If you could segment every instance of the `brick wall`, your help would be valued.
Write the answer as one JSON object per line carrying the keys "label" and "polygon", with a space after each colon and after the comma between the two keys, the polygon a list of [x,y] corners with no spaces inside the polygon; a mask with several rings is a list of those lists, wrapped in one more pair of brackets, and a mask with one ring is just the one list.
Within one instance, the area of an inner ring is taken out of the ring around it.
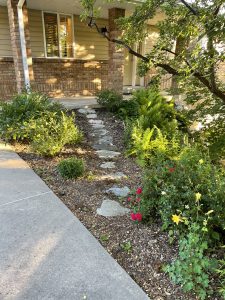
{"label": "brick wall", "polygon": [[9,99],[12,95],[17,93],[17,88],[15,71],[14,66],[13,58],[0,58],[0,100],[2,100]]}
{"label": "brick wall", "polygon": [[[87,96],[94,95],[99,90],[108,88],[108,61],[87,61],[71,59],[73,60],[50,59],[40,58],[33,58],[33,68],[35,80],[32,88],[39,91],[47,94],[52,97],[73,97],[82,95]],[[13,58],[2,58],[0,61],[0,99],[9,99],[12,95],[16,93],[16,80],[13,61]]]}

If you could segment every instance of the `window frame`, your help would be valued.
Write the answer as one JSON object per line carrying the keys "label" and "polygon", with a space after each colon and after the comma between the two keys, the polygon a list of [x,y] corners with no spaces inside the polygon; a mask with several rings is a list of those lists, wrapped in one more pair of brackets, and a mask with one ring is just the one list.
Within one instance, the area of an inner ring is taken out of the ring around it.
{"label": "window frame", "polygon": [[[61,13],[52,11],[42,11],[42,23],[43,31],[44,49],[44,57],[48,59],[66,59],[66,60],[75,58],[75,37],[74,32],[75,34],[74,27],[74,15],[72,14]],[[47,56],[46,41],[45,22],[44,17],[44,13],[56,14],[55,15],[57,16],[57,20],[58,38],[59,56],[55,56],[49,57]],[[60,40],[60,15],[69,16],[71,17],[72,27],[72,57],[64,57],[62,56],[62,52]]]}

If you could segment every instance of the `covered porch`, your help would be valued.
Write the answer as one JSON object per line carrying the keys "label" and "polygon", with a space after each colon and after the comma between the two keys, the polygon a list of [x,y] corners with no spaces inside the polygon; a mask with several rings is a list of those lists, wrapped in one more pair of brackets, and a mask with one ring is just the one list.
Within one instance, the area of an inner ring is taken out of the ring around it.
{"label": "covered porch", "polygon": [[[0,16],[4,23],[2,30],[0,26],[0,39],[4,42],[0,48],[0,62],[1,68],[0,81],[3,83],[0,88],[0,98],[7,98],[27,87],[45,93],[54,98],[66,98],[86,96],[93,96],[98,90],[109,88],[127,92],[137,87],[145,86],[148,78],[138,78],[137,73],[137,59],[122,49],[118,49],[113,43],[109,42],[84,22],[80,22],[79,14],[83,11],[79,0],[67,0],[63,1],[57,0],[48,1],[22,0],[0,0]],[[138,1],[128,1],[114,5],[105,4],[97,21],[100,27],[107,27],[113,37],[117,37],[121,34],[114,21],[119,17],[131,14]],[[156,22],[163,17],[159,14],[149,25],[149,36],[143,44],[134,46],[144,55],[152,47],[157,36]]]}

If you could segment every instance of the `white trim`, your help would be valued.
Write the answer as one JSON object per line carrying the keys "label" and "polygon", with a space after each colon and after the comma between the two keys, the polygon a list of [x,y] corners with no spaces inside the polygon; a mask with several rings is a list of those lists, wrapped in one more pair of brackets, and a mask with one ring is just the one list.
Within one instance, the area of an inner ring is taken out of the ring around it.
{"label": "white trim", "polygon": [[[146,38],[142,43],[141,50],[141,54],[144,55],[145,55],[146,40]],[[145,85],[145,79],[146,78],[142,77],[140,79],[140,86],[144,87]]]}
{"label": "white trim", "polygon": [[[136,81],[137,75],[136,77],[137,67],[137,57],[135,56],[133,56],[132,67],[132,87],[135,87],[136,85]],[[134,47],[134,51],[137,51],[137,44],[135,44]]]}
{"label": "white trim", "polygon": [[57,29],[58,33],[57,31],[58,39],[58,46],[59,58],[62,58],[62,49],[60,41],[60,16],[58,12],[57,14]]}
{"label": "white trim", "polygon": [[29,71],[27,55],[26,42],[25,38],[24,25],[23,12],[22,10],[25,0],[20,0],[18,3],[17,7],[18,19],[19,28],[20,38],[21,50],[23,66],[24,76],[25,83],[25,87],[28,91],[30,88],[30,84]]}
{"label": "white trim", "polygon": [[76,57],[75,46],[75,28],[74,30],[75,24],[74,15],[72,15],[72,29],[73,39],[72,43],[73,57],[74,59]]}
{"label": "white trim", "polygon": [[44,15],[44,11],[42,11],[42,21],[43,33],[44,47],[44,57],[47,58],[46,43],[46,35],[45,28]]}
{"label": "white trim", "polygon": [[[74,59],[75,57],[75,40],[74,21],[74,15],[72,14],[61,13],[53,11],[42,11],[42,22],[43,26],[44,44],[44,58],[51,59]],[[44,13],[49,13],[58,15],[57,16],[57,22],[58,38],[58,42],[59,56],[55,56],[49,57],[47,56],[46,41],[45,23],[44,18]],[[72,53],[73,57],[62,57],[61,45],[60,40],[60,15],[63,15],[71,17],[72,29]]]}

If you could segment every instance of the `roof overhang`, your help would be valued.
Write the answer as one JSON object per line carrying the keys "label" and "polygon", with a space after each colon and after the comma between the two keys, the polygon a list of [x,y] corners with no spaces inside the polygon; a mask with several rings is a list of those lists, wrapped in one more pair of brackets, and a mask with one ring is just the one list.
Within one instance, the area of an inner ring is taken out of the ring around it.
{"label": "roof overhang", "polygon": [[[83,10],[79,0],[26,0],[28,8],[46,11],[57,12],[68,14],[73,14],[80,15]],[[114,1],[111,3],[107,3],[101,0],[102,1],[98,0],[96,2],[96,6],[100,6],[101,8],[100,12],[100,16],[107,19],[108,17],[108,9],[113,7],[124,8],[126,11],[126,15],[130,15],[138,4],[140,5],[145,0],[140,0],[118,1]],[[163,17],[158,14],[152,21],[151,19],[149,23],[150,25],[154,25],[158,22],[156,21],[163,19]],[[6,6],[8,1],[4,0],[0,0],[0,5]]]}

